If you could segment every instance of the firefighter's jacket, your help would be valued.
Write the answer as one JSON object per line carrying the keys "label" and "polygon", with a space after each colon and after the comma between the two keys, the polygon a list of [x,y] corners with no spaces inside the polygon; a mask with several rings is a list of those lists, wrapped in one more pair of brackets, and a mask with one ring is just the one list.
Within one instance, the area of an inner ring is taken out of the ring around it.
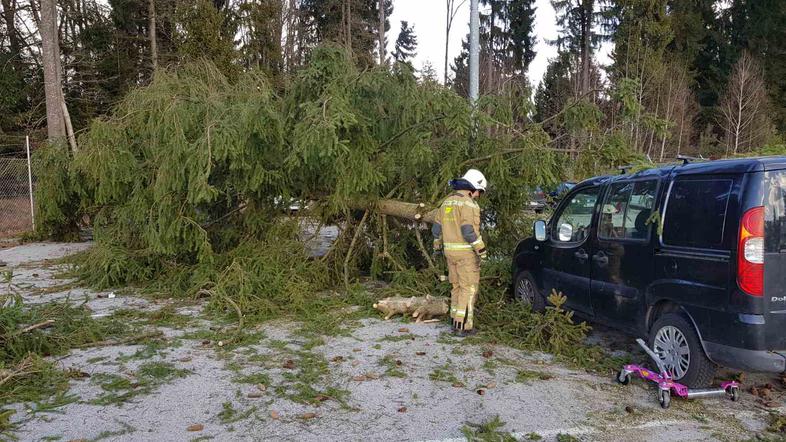
{"label": "firefighter's jacket", "polygon": [[435,222],[432,227],[432,232],[434,239],[434,250],[443,249],[446,255],[454,255],[479,254],[485,252],[485,245],[480,234],[480,208],[477,204],[469,195],[467,191],[458,191],[444,200],[436,216]]}

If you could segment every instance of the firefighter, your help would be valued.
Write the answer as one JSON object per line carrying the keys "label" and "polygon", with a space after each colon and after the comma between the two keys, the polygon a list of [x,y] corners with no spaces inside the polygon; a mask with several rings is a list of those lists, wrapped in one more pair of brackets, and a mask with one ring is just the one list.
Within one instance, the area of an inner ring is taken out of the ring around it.
{"label": "firefighter", "polygon": [[452,286],[450,314],[455,332],[463,336],[474,334],[474,306],[478,293],[480,277],[480,263],[486,259],[487,255],[486,247],[480,234],[480,209],[475,200],[486,190],[487,180],[481,172],[475,169],[469,169],[461,179],[451,180],[450,185],[455,192],[444,200],[438,211],[432,230],[435,252],[443,251],[448,265],[449,279]]}

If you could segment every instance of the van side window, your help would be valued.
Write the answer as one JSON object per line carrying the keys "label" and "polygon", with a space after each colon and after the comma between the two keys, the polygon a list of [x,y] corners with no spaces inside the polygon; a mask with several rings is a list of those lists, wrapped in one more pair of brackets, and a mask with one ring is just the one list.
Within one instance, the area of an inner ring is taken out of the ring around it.
{"label": "van side window", "polygon": [[589,234],[590,227],[594,210],[598,198],[599,188],[591,188],[580,191],[572,196],[569,202],[563,207],[561,212],[556,215],[557,222],[554,227],[556,230],[552,236],[556,241],[563,242],[577,242],[585,240]]}
{"label": "van side window", "polygon": [[673,182],[665,209],[665,215],[662,238],[664,244],[676,246],[704,248],[718,248],[722,244],[725,222],[726,212],[732,185],[732,180],[719,179],[717,180],[679,180]]}
{"label": "van side window", "polygon": [[600,238],[607,239],[647,239],[650,228],[650,216],[654,206],[657,184],[656,180],[620,183],[612,185],[602,207],[600,222],[598,232]]}

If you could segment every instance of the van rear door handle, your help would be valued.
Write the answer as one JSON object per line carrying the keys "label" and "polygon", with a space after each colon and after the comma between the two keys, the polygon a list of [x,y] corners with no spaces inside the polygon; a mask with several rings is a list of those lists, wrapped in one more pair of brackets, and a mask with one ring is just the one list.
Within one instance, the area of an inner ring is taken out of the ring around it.
{"label": "van rear door handle", "polygon": [[608,264],[609,260],[608,256],[605,253],[601,252],[596,253],[598,254],[593,255],[593,261],[600,267],[604,267]]}
{"label": "van rear door handle", "polygon": [[580,249],[574,253],[574,257],[583,262],[587,260],[590,257],[584,249]]}

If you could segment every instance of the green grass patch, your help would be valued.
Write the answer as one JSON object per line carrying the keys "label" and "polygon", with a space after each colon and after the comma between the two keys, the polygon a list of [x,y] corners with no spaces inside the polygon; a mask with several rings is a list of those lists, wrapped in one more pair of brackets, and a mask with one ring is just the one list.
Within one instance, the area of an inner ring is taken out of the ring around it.
{"label": "green grass patch", "polygon": [[93,439],[92,438],[91,442],[95,442],[107,439],[111,439],[120,436],[132,433],[137,429],[124,422],[116,421],[120,424],[122,428],[118,430],[107,430],[103,431]]}
{"label": "green grass patch", "polygon": [[548,373],[540,371],[529,370],[525,369],[519,369],[516,374],[514,381],[517,383],[529,383],[536,380],[549,380],[554,378],[554,376]]}
{"label": "green grass patch", "polygon": [[349,409],[350,407],[347,402],[349,391],[329,385],[330,369],[328,362],[321,354],[312,353],[308,351],[299,350],[290,353],[292,362],[282,375],[284,379],[283,383],[275,387],[276,394],[297,403],[315,405],[328,400],[333,400],[340,404],[342,408]]}
{"label": "green grass patch", "polygon": [[132,378],[110,373],[97,373],[92,378],[92,382],[98,385],[106,392],[90,402],[96,405],[122,405],[138,396],[152,393],[158,387],[175,379],[187,376],[191,371],[176,368],[173,364],[164,362],[152,362],[141,365]]}
{"label": "green grass patch", "polygon": [[387,355],[379,360],[378,364],[383,367],[385,370],[384,374],[391,377],[406,378],[407,374],[402,370],[403,364],[401,360],[394,357],[395,356]]}
{"label": "green grass patch", "polygon": [[497,415],[495,418],[484,423],[478,424],[468,423],[462,428],[462,432],[468,442],[514,442],[518,440],[511,433],[501,431],[505,424]]}
{"label": "green grass patch", "polygon": [[267,336],[261,331],[249,331],[233,329],[211,330],[207,330],[203,329],[186,333],[180,338],[190,340],[209,341],[209,345],[213,346],[216,350],[229,351],[248,346],[260,344]]}
{"label": "green grass patch", "polygon": [[238,376],[232,380],[237,383],[258,385],[259,384],[268,385],[272,384],[270,378],[266,373],[259,372],[246,375]]}
{"label": "green grass patch", "polygon": [[148,343],[134,353],[129,355],[121,355],[116,358],[116,361],[123,363],[133,360],[141,360],[150,359],[154,357],[161,356],[166,353],[165,349],[170,348],[171,344],[160,340],[156,340]]}
{"label": "green grass patch", "polygon": [[461,340],[454,337],[454,335],[450,332],[442,332],[438,337],[436,342],[439,343],[443,344],[452,345],[457,344],[461,342]]}
{"label": "green grass patch", "polygon": [[488,373],[494,376],[498,363],[493,359],[490,358],[485,360],[481,367],[482,368]]}
{"label": "green grass patch", "polygon": [[410,333],[406,333],[408,334],[389,335],[379,339],[378,342],[392,342],[411,341],[415,340],[418,336]]}
{"label": "green grass patch", "polygon": [[230,424],[246,419],[252,415],[257,409],[257,407],[253,406],[244,411],[240,412],[234,409],[232,402],[224,402],[222,405],[222,410],[217,416],[223,425]]}
{"label": "green grass patch", "polygon": [[436,368],[429,374],[429,378],[434,381],[447,382],[453,384],[463,383],[453,374],[453,370],[448,363],[444,365]]}
{"label": "green grass patch", "polygon": [[154,311],[147,311],[135,309],[121,309],[114,312],[109,318],[120,321],[133,321],[140,324],[179,329],[187,327],[193,324],[195,320],[193,317],[177,313],[175,305],[170,304]]}

